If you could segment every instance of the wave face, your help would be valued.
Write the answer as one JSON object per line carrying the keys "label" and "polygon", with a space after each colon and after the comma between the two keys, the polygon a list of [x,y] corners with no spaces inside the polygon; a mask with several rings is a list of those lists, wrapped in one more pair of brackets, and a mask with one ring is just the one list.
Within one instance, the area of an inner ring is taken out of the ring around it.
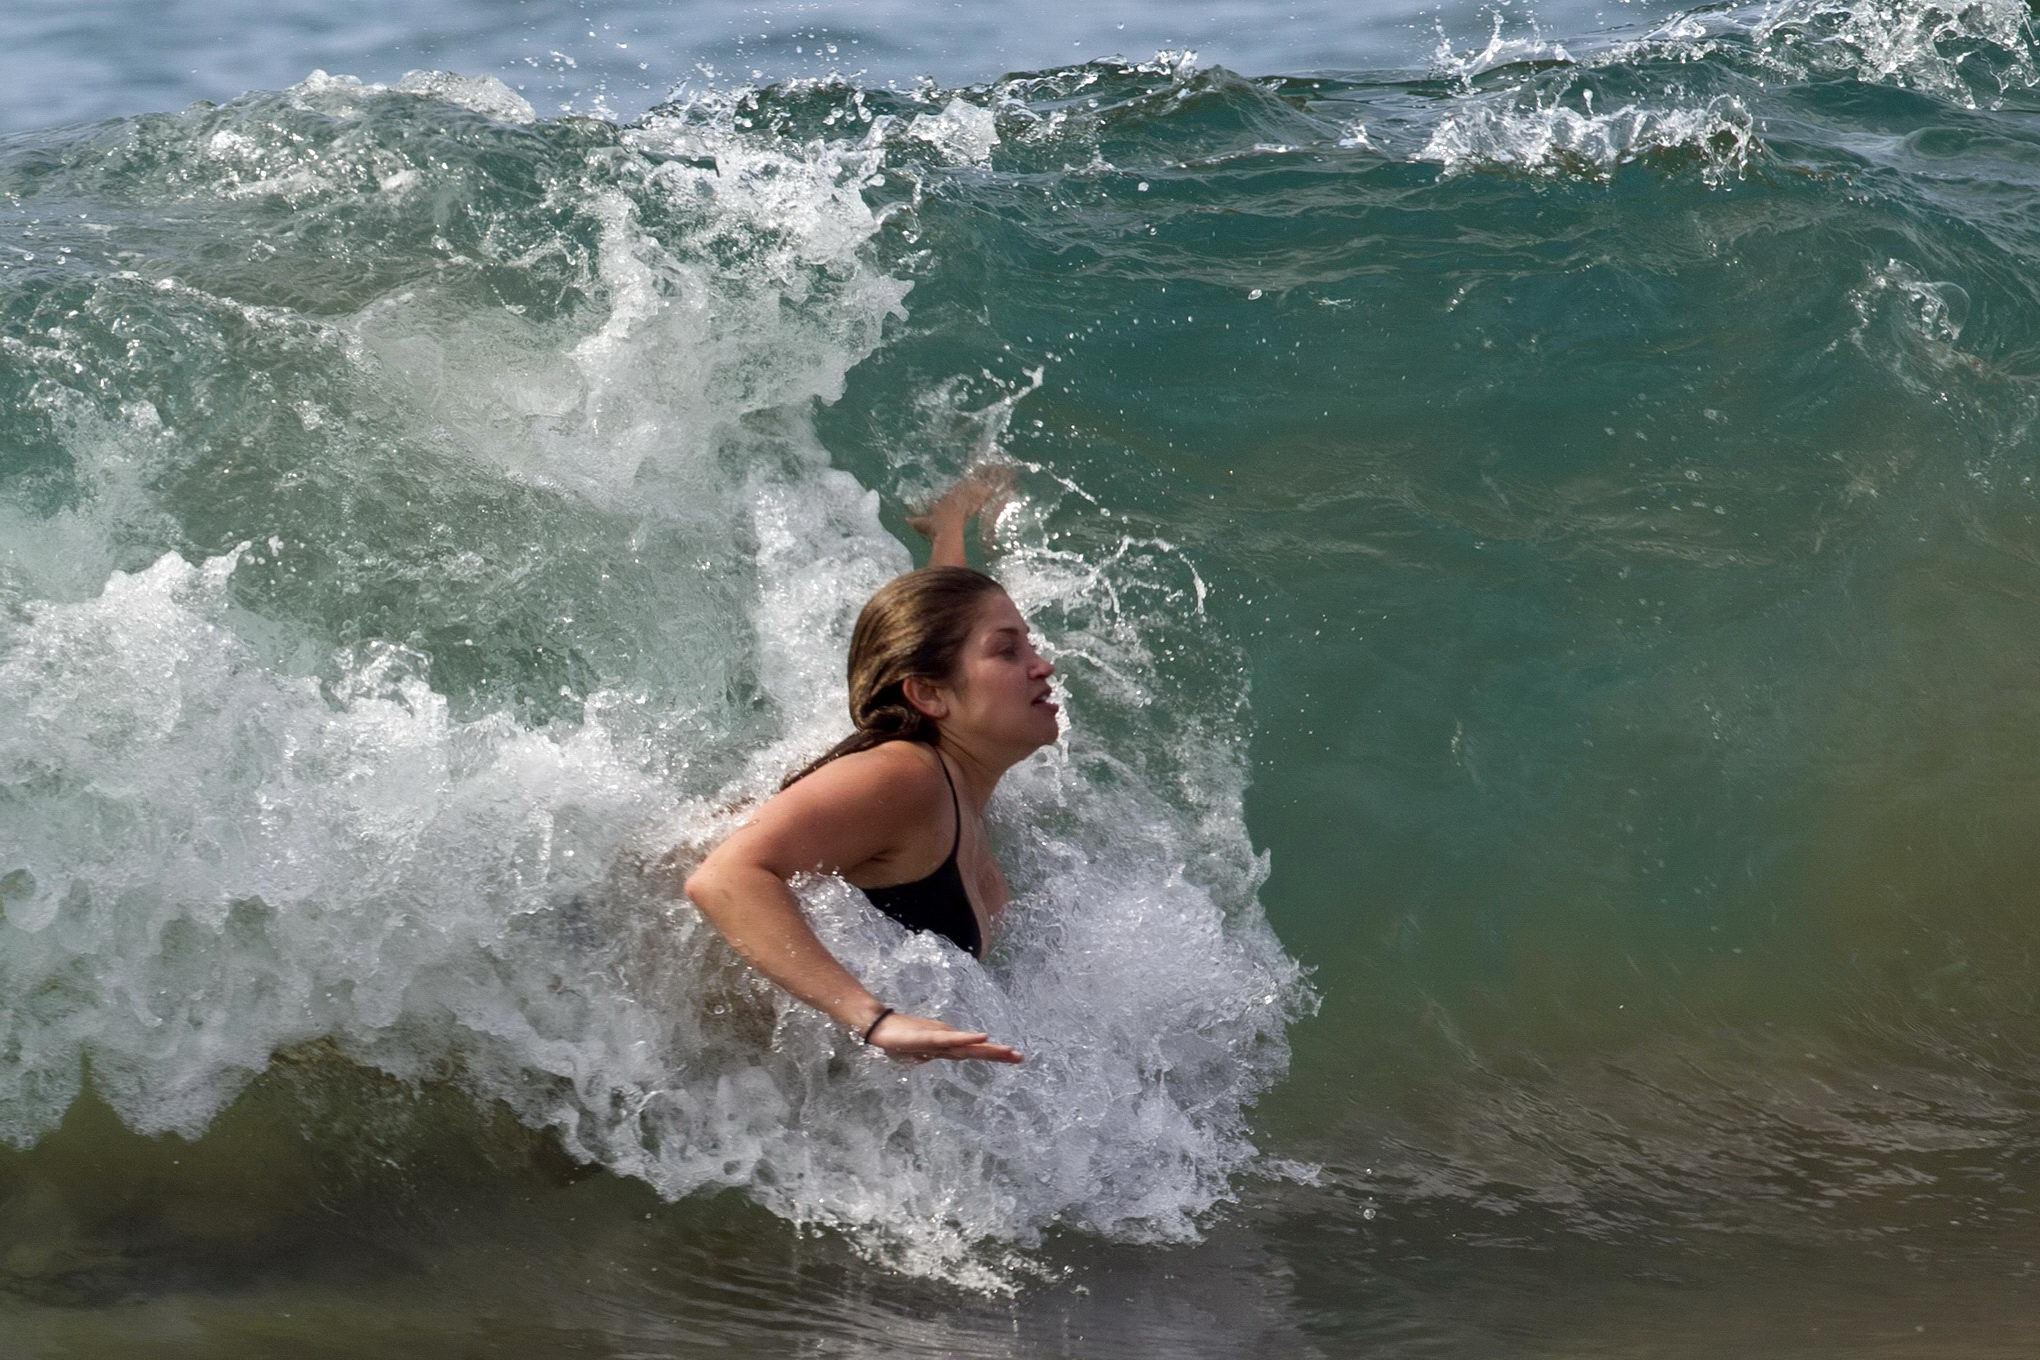
{"label": "wave face", "polygon": [[1240,819],[1243,665],[1222,639],[1197,642],[1220,679],[1153,724],[1135,715],[1185,682],[1156,651],[1200,634],[1196,568],[1167,545],[1130,539],[1094,563],[1027,537],[1007,559],[1011,587],[1053,637],[1079,727],[1150,731],[1138,756],[1081,735],[1016,778],[1001,808],[1019,902],[989,972],[900,931],[823,884],[810,895],[838,950],[893,1002],[984,1024],[1047,1057],[1006,1080],[937,1069],[905,1077],[749,979],[637,867],[677,845],[701,843],[842,725],[841,661],[855,608],[908,557],[880,524],[878,495],[830,460],[810,416],[909,314],[895,246],[912,216],[875,201],[891,146],[969,161],[988,114],[852,115],[835,141],[747,136],[739,103],[657,113],[637,127],[545,123],[493,81],[421,75],[388,90],[328,77],[212,111],[112,125],[16,153],[4,173],[23,219],[5,350],[10,417],[0,745],[7,1041],[0,1135],[31,1145],[90,1087],[136,1130],[198,1136],[275,1053],[312,1043],[401,1078],[447,1077],[555,1135],[573,1155],[679,1195],[734,1185],[797,1222],[836,1225],[908,1266],[979,1279],[978,1242],[1030,1242],[1055,1223],[1136,1239],[1185,1237],[1250,1158],[1243,1109],[1285,1066],[1284,1026],[1307,996],[1255,905],[1263,872]]}
{"label": "wave face", "polygon": [[[1338,1301],[1346,1278],[1428,1299],[1413,1263],[1489,1246],[1685,1279],[1694,1231],[1727,1254],[1862,1249],[1869,1264],[2027,1249],[1940,1226],[2023,1222],[2037,999],[2025,961],[2040,327],[2040,51],[2028,6],[1780,0],[1563,38],[1509,25],[1416,71],[1246,76],[1173,52],[909,90],[836,79],[702,90],[626,123],[546,117],[491,79],[425,72],[386,87],[326,75],[224,104],[0,143],[7,258],[0,321],[0,1138],[36,1150],[105,1105],[128,1130],[215,1142],[286,1092],[405,1082],[462,1138],[494,1148],[493,1114],[687,1213],[720,1193],[903,1271],[997,1293],[1162,1242],[1282,1279],[1299,1326],[1186,1340],[1214,1348],[1517,1336],[1442,1286],[1413,1319]],[[1060,668],[1071,735],[1009,778],[993,816],[1016,902],[986,967],[897,931],[836,883],[804,889],[823,936],[887,999],[981,1024],[1035,1056],[1016,1072],[893,1070],[749,977],[645,869],[673,847],[699,847],[839,730],[848,620],[907,559],[896,511],[988,452],[1026,467],[997,566]],[[1520,1280],[1514,1304],[1589,1326]]]}

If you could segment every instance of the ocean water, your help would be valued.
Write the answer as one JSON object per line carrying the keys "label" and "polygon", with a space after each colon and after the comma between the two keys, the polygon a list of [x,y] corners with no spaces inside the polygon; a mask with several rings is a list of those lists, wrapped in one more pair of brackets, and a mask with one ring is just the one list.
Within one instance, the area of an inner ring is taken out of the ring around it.
{"label": "ocean water", "polygon": [[[2040,1265],[2040,993],[2032,916],[2040,631],[2040,35],[2023,1],[1773,0],[1710,6],[1205,6],[993,15],[981,7],[529,8],[190,10],[148,30],[116,12],[10,14],[0,140],[0,1356],[581,1355],[2025,1356]],[[979,1023],[1032,1055],[1021,1069],[893,1069],[749,976],[645,866],[711,840],[786,770],[839,734],[847,624],[870,589],[911,562],[902,509],[986,455],[1022,468],[991,559],[1058,664],[1068,737],[1007,777],[991,819],[1016,900],[984,966],[896,930],[838,883],[803,886],[823,936],[888,999]]]}

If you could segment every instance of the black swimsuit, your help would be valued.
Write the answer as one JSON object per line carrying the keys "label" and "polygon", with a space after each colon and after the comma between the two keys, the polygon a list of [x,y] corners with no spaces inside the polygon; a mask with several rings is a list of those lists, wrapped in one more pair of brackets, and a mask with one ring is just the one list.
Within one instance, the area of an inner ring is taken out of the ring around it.
{"label": "black swimsuit", "polygon": [[958,859],[961,836],[961,808],[946,762],[937,754],[946,780],[949,784],[956,821],[956,836],[948,856],[938,868],[922,879],[895,885],[860,889],[875,907],[910,930],[935,932],[974,957],[980,956],[982,939],[978,921],[962,877]]}

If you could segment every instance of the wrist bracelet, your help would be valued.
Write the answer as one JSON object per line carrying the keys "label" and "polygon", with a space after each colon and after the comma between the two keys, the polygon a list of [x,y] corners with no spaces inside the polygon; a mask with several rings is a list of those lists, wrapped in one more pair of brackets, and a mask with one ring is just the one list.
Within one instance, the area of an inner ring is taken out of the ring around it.
{"label": "wrist bracelet", "polygon": [[861,1042],[867,1046],[871,1046],[871,1037],[880,1023],[886,1018],[896,1013],[895,1008],[889,1006],[882,1009],[879,1013],[867,1027],[861,1037]]}

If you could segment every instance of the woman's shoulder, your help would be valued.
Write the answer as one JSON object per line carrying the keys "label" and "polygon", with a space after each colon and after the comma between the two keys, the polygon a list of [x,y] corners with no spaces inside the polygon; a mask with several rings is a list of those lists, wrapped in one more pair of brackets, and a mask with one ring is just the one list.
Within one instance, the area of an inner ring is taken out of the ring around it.
{"label": "woman's shoulder", "polygon": [[835,758],[792,786],[794,790],[812,784],[815,796],[878,796],[893,805],[931,803],[947,795],[947,785],[940,757],[933,748],[915,741],[895,740]]}
{"label": "woman's shoulder", "polygon": [[903,792],[911,789],[931,793],[944,789],[946,785],[941,757],[933,747],[921,742],[908,740],[894,740],[839,758],[839,763],[856,762],[874,777],[899,786]]}

